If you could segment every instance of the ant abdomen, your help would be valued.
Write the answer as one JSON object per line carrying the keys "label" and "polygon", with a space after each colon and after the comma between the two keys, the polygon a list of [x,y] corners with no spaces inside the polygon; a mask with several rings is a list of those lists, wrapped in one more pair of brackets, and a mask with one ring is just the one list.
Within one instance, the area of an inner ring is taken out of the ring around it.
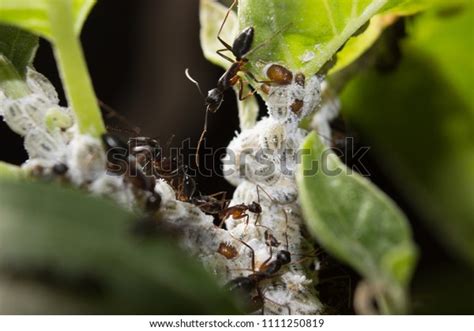
{"label": "ant abdomen", "polygon": [[229,290],[230,292],[247,293],[251,291],[255,288],[255,282],[252,278],[248,277],[241,276],[231,280],[225,286],[225,288]]}
{"label": "ant abdomen", "polygon": [[254,29],[253,27],[249,27],[245,29],[244,29],[234,41],[232,47],[232,51],[234,54],[237,60],[239,60],[244,57],[245,54],[248,53],[251,47],[253,41],[254,35]]}

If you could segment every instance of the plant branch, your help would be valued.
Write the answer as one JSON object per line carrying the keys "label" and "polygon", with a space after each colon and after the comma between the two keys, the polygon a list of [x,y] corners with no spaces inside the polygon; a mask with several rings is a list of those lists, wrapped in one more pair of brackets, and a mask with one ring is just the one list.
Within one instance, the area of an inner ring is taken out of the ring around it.
{"label": "plant branch", "polygon": [[105,132],[105,128],[97,101],[88,72],[84,56],[79,40],[74,31],[72,9],[72,4],[70,0],[63,1],[48,1],[48,13],[52,31],[55,54],[66,92],[68,100],[74,111],[79,127],[79,131],[83,134],[88,134],[97,137]]}

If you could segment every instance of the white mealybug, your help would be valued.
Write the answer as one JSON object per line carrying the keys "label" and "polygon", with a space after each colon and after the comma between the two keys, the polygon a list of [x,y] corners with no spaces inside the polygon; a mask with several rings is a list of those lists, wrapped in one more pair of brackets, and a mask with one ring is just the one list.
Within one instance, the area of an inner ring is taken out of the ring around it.
{"label": "white mealybug", "polygon": [[86,182],[94,181],[104,175],[106,170],[106,159],[103,147],[101,141],[93,137],[76,133],[72,141],[69,143],[67,151],[67,159],[70,170],[70,176],[73,183],[80,185]]}
{"label": "white mealybug", "polygon": [[269,117],[269,118],[262,120],[265,124],[260,133],[259,142],[261,149],[276,151],[280,151],[286,138],[286,133],[285,126],[280,123],[280,122]]}
{"label": "white mealybug", "polygon": [[8,99],[4,101],[4,119],[8,126],[15,132],[23,136],[25,136],[31,129],[44,126],[44,115],[48,107],[52,106],[42,95],[33,94],[22,98],[13,100]]}
{"label": "white mealybug", "polygon": [[48,99],[50,103],[55,104],[59,104],[59,100],[58,95],[54,87],[45,76],[44,76],[28,66],[27,75],[27,79],[26,81],[29,88],[33,93],[43,95]]}
{"label": "white mealybug", "polygon": [[40,127],[35,127],[30,130],[25,137],[24,144],[25,148],[31,160],[37,158],[39,159],[55,161],[55,162],[64,161],[65,156],[66,152],[66,145],[58,135],[54,135],[55,137],[42,128]]}

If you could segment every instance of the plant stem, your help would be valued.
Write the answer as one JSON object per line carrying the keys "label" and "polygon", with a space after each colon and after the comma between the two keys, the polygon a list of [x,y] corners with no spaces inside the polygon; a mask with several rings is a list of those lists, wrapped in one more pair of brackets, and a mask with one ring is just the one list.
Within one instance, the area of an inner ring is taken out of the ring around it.
{"label": "plant stem", "polygon": [[27,95],[29,92],[28,88],[16,70],[13,65],[5,56],[0,54],[0,89],[10,98],[15,99],[20,98]]}
{"label": "plant stem", "polygon": [[0,178],[18,179],[22,177],[23,175],[23,171],[20,167],[13,165],[0,161]]}
{"label": "plant stem", "polygon": [[77,120],[80,133],[87,134],[98,137],[105,132],[105,128],[95,94],[92,85],[79,39],[75,34],[73,23],[72,6],[71,0],[62,0],[60,1],[46,1],[51,27],[55,54],[68,100],[74,111]]}

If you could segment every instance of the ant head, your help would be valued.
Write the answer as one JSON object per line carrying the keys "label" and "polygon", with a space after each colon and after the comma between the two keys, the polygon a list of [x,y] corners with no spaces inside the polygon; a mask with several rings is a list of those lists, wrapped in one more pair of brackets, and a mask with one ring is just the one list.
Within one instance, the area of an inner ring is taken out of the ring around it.
{"label": "ant head", "polygon": [[291,256],[290,252],[285,250],[278,251],[276,259],[283,265],[287,264],[291,262]]}
{"label": "ant head", "polygon": [[248,206],[250,211],[254,213],[258,214],[262,213],[262,208],[260,204],[254,201],[255,202],[253,202]]}
{"label": "ant head", "polygon": [[221,105],[223,101],[223,95],[222,91],[217,88],[215,88],[208,91],[208,94],[205,100],[205,103],[209,112],[214,113],[218,110]]}

